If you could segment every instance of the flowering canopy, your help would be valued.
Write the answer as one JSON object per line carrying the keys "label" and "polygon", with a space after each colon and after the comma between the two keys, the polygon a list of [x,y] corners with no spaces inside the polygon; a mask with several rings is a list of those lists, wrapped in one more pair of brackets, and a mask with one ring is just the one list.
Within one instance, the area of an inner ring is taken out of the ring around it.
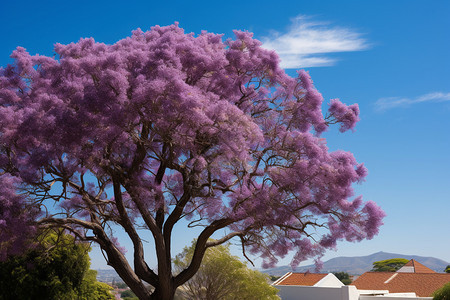
{"label": "flowering canopy", "polygon": [[[306,71],[300,71],[297,78],[289,77],[280,67],[276,52],[266,50],[247,32],[236,31],[234,40],[221,41],[223,36],[204,32],[197,36],[185,33],[177,24],[165,27],[156,26],[146,33],[136,29],[131,36],[112,45],[97,43],[91,38],[67,45],[55,45],[56,57],[31,56],[20,46],[12,53],[15,63],[0,70],[0,182],[7,182],[7,192],[0,196],[0,225],[18,233],[33,232],[32,228],[64,227],[82,239],[97,242],[106,253],[108,261],[142,299],[148,291],[136,292],[145,280],[156,288],[155,293],[178,286],[190,278],[196,271],[206,248],[239,236],[245,249],[262,256],[266,267],[276,264],[277,258],[295,250],[293,266],[308,258],[320,256],[325,249],[335,247],[337,240],[359,241],[376,235],[384,214],[373,202],[363,203],[360,196],[353,200],[352,184],[363,180],[367,173],[363,164],[358,164],[351,153],[342,151],[330,152],[320,135],[332,124],[339,123],[342,132],[353,128],[359,119],[358,105],[347,106],[336,99],[332,100],[326,117],[321,110],[323,99]],[[183,217],[204,228],[199,237],[191,265],[177,276],[171,276],[170,247],[172,229]],[[134,245],[134,269],[130,267],[108,229],[111,223],[124,227]],[[158,272],[152,271],[144,261],[142,243],[137,230],[141,224],[150,231],[155,241]],[[214,242],[207,239],[216,232],[226,233]],[[13,225],[19,219],[8,217],[19,214],[22,226]],[[51,202],[58,202],[50,211],[44,209]],[[44,212],[38,217],[36,211],[39,207]],[[1,243],[6,235],[0,234]]]}

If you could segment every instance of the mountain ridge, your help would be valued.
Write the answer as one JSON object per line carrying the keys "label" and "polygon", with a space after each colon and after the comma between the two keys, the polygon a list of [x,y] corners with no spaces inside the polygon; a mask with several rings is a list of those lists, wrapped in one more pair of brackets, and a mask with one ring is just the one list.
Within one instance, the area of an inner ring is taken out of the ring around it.
{"label": "mountain ridge", "polygon": [[[371,270],[373,266],[373,262],[393,258],[398,258],[413,259],[435,271],[442,273],[449,263],[434,257],[430,257],[414,255],[410,255],[391,253],[381,251],[369,255],[348,257],[344,256],[333,258],[323,263],[323,267],[320,272],[323,273],[342,272],[346,272],[352,275],[360,275]],[[275,276],[281,276],[288,272],[304,272],[308,271],[315,272],[315,265],[308,265],[295,268],[295,271],[289,266],[281,266],[269,269],[261,270],[261,272]]]}

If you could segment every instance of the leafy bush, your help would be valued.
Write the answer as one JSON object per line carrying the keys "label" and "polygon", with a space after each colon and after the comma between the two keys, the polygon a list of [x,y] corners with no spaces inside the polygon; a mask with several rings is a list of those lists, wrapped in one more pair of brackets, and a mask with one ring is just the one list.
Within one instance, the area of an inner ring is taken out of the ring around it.
{"label": "leafy bush", "polygon": [[334,273],[333,273],[343,284],[348,285],[352,283],[352,279],[351,279],[349,274],[346,272],[336,272]]}
{"label": "leafy bush", "polygon": [[48,299],[69,300],[73,299],[84,300],[98,300],[115,299],[110,292],[111,287],[96,280],[96,271],[89,269],[90,262],[88,254],[90,250],[89,244],[76,242],[74,237],[59,231],[42,234],[39,245],[23,254],[9,257],[6,261],[0,261],[0,300],[13,299],[17,300],[40,299]]}
{"label": "leafy bush", "polygon": [[433,293],[433,300],[450,300],[450,283],[445,284],[442,288],[438,290]]}

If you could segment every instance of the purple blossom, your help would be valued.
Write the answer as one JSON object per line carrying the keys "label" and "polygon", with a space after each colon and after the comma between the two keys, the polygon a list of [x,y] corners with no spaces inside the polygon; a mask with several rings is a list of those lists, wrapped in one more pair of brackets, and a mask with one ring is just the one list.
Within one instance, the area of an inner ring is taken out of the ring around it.
{"label": "purple blossom", "polygon": [[36,228],[34,224],[35,219],[39,214],[38,210],[32,206],[27,206],[25,197],[23,195],[17,194],[16,189],[19,182],[19,179],[6,174],[0,176],[0,185],[2,190],[0,194],[0,260],[4,260],[10,255],[19,254],[24,250],[32,245],[32,240],[36,232]]}
{"label": "purple blossom", "polygon": [[[176,222],[184,218],[204,229],[203,235],[209,237],[214,233],[233,232],[243,237],[244,245],[249,252],[263,257],[263,267],[273,266],[279,258],[293,252],[292,267],[307,259],[321,257],[326,249],[333,249],[340,240],[355,241],[373,238],[382,224],[384,213],[374,202],[363,202],[362,197],[354,195],[353,184],[361,183],[368,174],[367,169],[351,153],[343,151],[330,152],[320,134],[333,124],[339,123],[341,132],[354,128],[359,118],[358,104],[347,106],[336,99],[331,100],[327,118],[322,113],[323,98],[307,72],[299,71],[297,78],[290,77],[280,68],[277,53],[262,48],[249,32],[235,31],[235,39],[222,40],[223,36],[205,32],[199,35],[187,34],[176,24],[165,27],[156,26],[148,31],[135,30],[131,36],[111,45],[101,44],[90,38],[66,45],[56,44],[57,57],[33,56],[20,47],[13,52],[14,63],[0,70],[0,219],[0,243],[9,245],[6,254],[15,252],[40,227],[63,226],[81,238],[97,240],[115,265],[124,251],[108,229],[114,225],[122,225],[139,250],[135,232],[149,230],[159,250],[164,249]],[[135,262],[146,275],[145,280],[153,277],[139,261],[141,253],[136,253]],[[55,210],[44,215],[37,215],[37,206],[48,206]],[[320,226],[314,241],[309,234]]]}
{"label": "purple blossom", "polygon": [[344,132],[350,129],[354,129],[355,125],[359,120],[359,107],[356,103],[349,106],[347,106],[341,102],[337,99],[332,99],[330,104],[329,111],[330,115],[334,118],[337,123],[340,123],[340,132]]}

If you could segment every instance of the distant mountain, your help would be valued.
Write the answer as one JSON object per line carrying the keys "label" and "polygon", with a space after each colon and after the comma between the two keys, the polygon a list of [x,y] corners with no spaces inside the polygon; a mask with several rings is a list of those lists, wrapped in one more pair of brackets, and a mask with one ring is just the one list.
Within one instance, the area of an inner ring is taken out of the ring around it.
{"label": "distant mountain", "polygon": [[[337,257],[324,262],[321,272],[323,273],[336,272],[346,272],[352,275],[360,275],[371,270],[373,266],[373,262],[383,260],[394,258],[398,258],[413,259],[437,272],[442,272],[449,263],[437,258],[412,255],[397,254],[384,252],[378,252],[367,256],[353,257]],[[271,269],[261,270],[262,272],[276,276],[281,276],[288,272],[293,272],[292,268],[289,266],[281,266]],[[314,272],[316,266],[312,265],[295,268],[295,272],[304,272],[309,271]]]}

